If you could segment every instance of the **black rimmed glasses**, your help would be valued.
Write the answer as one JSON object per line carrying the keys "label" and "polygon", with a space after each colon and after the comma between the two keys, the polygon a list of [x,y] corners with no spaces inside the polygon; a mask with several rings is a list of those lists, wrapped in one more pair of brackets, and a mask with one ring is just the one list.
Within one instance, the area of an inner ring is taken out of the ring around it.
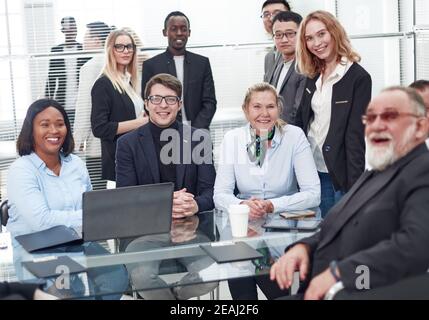
{"label": "black rimmed glasses", "polygon": [[285,35],[286,39],[290,40],[294,39],[297,33],[298,32],[292,31],[287,31],[285,32],[277,31],[273,34],[273,38],[278,39],[276,40],[282,39]]}
{"label": "black rimmed glasses", "polygon": [[128,45],[120,44],[115,44],[114,47],[117,52],[124,52],[126,48],[128,52],[134,52],[134,51],[136,47],[134,44],[126,44]]}
{"label": "black rimmed glasses", "polygon": [[180,98],[176,96],[168,96],[152,95],[154,96],[150,96],[147,98],[152,104],[157,105],[161,104],[162,100],[164,99],[167,105],[173,105],[179,102],[180,100]]}
{"label": "black rimmed glasses", "polygon": [[379,116],[381,120],[385,122],[390,122],[395,120],[403,116],[410,116],[418,118],[421,118],[422,116],[417,115],[413,113],[402,112],[391,110],[393,111],[387,111],[380,113],[368,113],[362,116],[362,123],[365,125],[369,125],[374,123]]}

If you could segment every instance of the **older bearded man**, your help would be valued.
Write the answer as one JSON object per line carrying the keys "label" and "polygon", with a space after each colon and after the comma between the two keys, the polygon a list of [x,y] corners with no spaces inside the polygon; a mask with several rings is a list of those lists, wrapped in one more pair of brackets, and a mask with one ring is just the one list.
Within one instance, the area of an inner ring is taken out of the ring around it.
{"label": "older bearded man", "polygon": [[[428,133],[429,125],[423,100],[414,89],[401,87],[392,87],[385,90],[371,101],[363,118],[368,146],[368,161],[373,170],[365,171],[347,194],[334,206],[316,234],[289,247],[286,253],[271,268],[271,279],[276,280],[281,289],[291,287],[294,272],[299,271],[301,281],[307,280],[299,291],[305,293],[305,299],[322,299],[333,285],[341,281],[347,291],[380,287],[392,284],[404,278],[425,273],[429,266],[429,257],[427,250],[429,243],[429,152],[424,143]],[[368,280],[362,283],[362,274]]]}

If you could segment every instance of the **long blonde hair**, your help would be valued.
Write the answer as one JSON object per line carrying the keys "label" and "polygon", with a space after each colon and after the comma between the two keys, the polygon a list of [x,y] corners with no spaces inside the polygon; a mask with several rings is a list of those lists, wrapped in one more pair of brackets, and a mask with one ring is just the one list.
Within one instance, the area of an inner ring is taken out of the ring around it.
{"label": "long blonde hair", "polygon": [[[105,64],[102,73],[104,75],[111,81],[115,89],[121,93],[121,94],[125,92],[129,97],[139,96],[140,84],[138,75],[137,54],[137,49],[136,42],[134,38],[128,31],[124,29],[119,29],[111,32],[106,41],[105,50],[106,59],[105,60]],[[130,86],[123,81],[123,75],[119,71],[117,67],[117,62],[113,52],[116,39],[120,36],[124,36],[122,35],[127,36],[131,39],[132,43],[135,47],[133,54],[132,59],[130,63],[126,68],[127,72],[131,75],[131,79],[130,79],[132,90],[130,90]]]}
{"label": "long blonde hair", "polygon": [[341,61],[341,57],[345,57],[350,61],[355,62],[359,62],[361,59],[360,55],[352,48],[350,41],[345,30],[338,20],[330,13],[326,11],[318,10],[307,15],[301,24],[298,33],[298,39],[296,47],[296,52],[297,70],[301,73],[308,77],[313,78],[324,70],[326,62],[313,55],[308,49],[305,37],[305,31],[308,24],[311,20],[317,20],[325,24],[327,32],[329,32],[335,43],[334,49],[337,56],[337,63]]}
{"label": "long blonde hair", "polygon": [[276,121],[275,126],[282,132],[283,127],[287,124],[284,120],[281,119],[281,117],[283,109],[283,105],[281,97],[278,95],[276,89],[271,85],[268,83],[264,82],[262,83],[258,83],[251,86],[246,92],[244,100],[242,106],[243,112],[246,114],[248,106],[250,102],[253,93],[259,92],[263,92],[267,91],[272,93],[276,98],[276,102],[278,109],[279,113],[279,117]]}

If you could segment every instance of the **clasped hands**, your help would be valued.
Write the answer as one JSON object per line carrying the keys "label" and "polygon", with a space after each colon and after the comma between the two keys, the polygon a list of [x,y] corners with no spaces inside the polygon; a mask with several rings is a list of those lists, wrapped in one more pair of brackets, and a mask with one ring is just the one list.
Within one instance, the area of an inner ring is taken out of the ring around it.
{"label": "clasped hands", "polygon": [[186,188],[174,192],[173,197],[173,201],[172,218],[183,218],[191,216],[195,214],[199,211],[198,205],[194,198],[194,194],[188,193]]}
{"label": "clasped hands", "polygon": [[251,197],[250,199],[240,202],[240,204],[244,204],[247,205],[250,209],[249,214],[249,218],[252,219],[258,219],[264,217],[266,214],[271,213],[274,211],[274,207],[271,201],[269,200],[262,200],[255,197]]}

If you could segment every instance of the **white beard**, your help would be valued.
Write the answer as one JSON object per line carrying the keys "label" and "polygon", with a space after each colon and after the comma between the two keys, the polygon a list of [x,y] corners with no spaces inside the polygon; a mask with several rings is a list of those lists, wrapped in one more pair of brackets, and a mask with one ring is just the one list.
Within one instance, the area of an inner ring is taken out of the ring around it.
{"label": "white beard", "polygon": [[375,146],[370,142],[368,142],[367,149],[368,164],[369,164],[371,168],[375,170],[380,171],[384,170],[384,169],[395,161],[394,146],[392,140],[386,147],[379,147]]}
{"label": "white beard", "polygon": [[[409,145],[412,145],[412,139],[415,132],[415,126],[410,126],[403,132],[402,139],[398,143],[397,149],[403,151],[399,153],[401,154],[395,153],[395,147],[394,143],[393,138],[390,134],[386,133],[379,134],[375,133],[372,134],[368,137],[367,152],[368,163],[373,170],[381,171],[385,169],[407,153],[410,149]],[[391,139],[388,145],[383,147],[375,146],[369,141],[375,136],[381,138],[387,138]]]}

